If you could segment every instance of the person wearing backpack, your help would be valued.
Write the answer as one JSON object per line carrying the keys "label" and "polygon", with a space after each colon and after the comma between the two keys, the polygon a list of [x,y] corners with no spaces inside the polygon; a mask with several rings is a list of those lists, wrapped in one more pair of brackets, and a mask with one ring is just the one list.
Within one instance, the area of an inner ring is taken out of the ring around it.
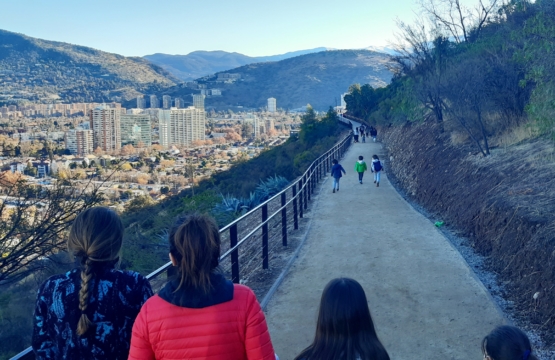
{"label": "person wearing backpack", "polygon": [[374,174],[374,183],[376,183],[376,186],[379,187],[380,178],[380,174],[383,169],[383,166],[379,159],[377,155],[373,155],[372,158],[372,162],[371,169]]}
{"label": "person wearing backpack", "polygon": [[333,193],[334,193],[339,190],[339,183],[341,176],[342,178],[342,173],[346,175],[346,173],[343,167],[339,164],[337,159],[333,159],[332,163],[333,165],[331,169],[331,175],[333,178]]}
{"label": "person wearing backpack", "polygon": [[359,183],[362,184],[362,182],[363,176],[365,171],[367,171],[367,165],[365,161],[363,160],[363,156],[359,156],[358,159],[359,159],[355,164],[355,170],[358,174],[359,178]]}

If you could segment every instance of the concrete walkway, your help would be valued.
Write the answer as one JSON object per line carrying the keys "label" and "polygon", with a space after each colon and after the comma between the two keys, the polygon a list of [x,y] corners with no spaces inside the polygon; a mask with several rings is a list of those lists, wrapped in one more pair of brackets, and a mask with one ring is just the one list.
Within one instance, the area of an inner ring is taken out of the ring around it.
{"label": "concrete walkway", "polygon": [[[310,215],[312,224],[307,240],[297,260],[267,307],[267,318],[275,350],[282,360],[292,359],[313,340],[320,297],[323,289],[330,280],[337,277],[351,277],[360,282],[365,290],[378,334],[393,360],[439,360],[458,359],[462,360],[481,359],[480,342],[492,328],[506,322],[485,289],[459,254],[428,219],[417,212],[397,194],[387,179],[387,173],[383,173],[379,189],[373,184],[372,174],[367,171],[362,186],[353,167],[359,155],[363,155],[369,165],[373,154],[380,154],[381,144],[369,142],[353,144],[341,163],[348,174],[341,179],[340,192],[333,194],[330,177],[324,181],[315,207]],[[384,161],[385,170],[388,171],[388,161]]]}

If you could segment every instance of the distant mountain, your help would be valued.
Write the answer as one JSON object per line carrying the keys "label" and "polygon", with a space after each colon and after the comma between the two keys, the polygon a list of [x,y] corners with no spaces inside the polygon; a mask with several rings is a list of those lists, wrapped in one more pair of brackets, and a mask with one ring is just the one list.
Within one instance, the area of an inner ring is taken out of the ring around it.
{"label": "distant mountain", "polygon": [[[206,99],[206,106],[221,109],[229,107],[240,106],[251,108],[262,108],[266,106],[268,98],[273,97],[277,99],[278,108],[293,109],[301,107],[309,103],[317,110],[325,110],[329,107],[338,104],[340,95],[348,90],[349,86],[355,83],[364,84],[368,83],[374,86],[385,86],[390,80],[392,75],[387,66],[390,60],[388,55],[381,53],[365,50],[338,50],[319,52],[290,58],[281,61],[249,64],[238,68],[206,77],[197,80],[200,86],[204,86],[208,89],[217,89],[222,91],[222,96],[211,96]],[[191,93],[199,93],[199,90],[191,87],[196,85],[181,84],[163,93],[189,100]],[[241,79],[229,81],[218,80],[218,74],[234,74]]]}
{"label": "distant mountain", "polygon": [[184,81],[189,81],[219,72],[228,70],[245,65],[260,62],[278,61],[297,56],[328,50],[328,48],[320,47],[314,49],[295,51],[279,55],[256,57],[252,57],[234,52],[233,53],[222,51],[198,51],[192,52],[186,55],[171,55],[158,53],[144,56],[144,58],[161,67],[176,77]]}
{"label": "distant mountain", "polygon": [[33,38],[21,34],[0,30],[0,101],[17,100],[54,100],[59,99],[72,102],[85,101],[97,101],[128,100],[142,92],[159,92],[180,82],[160,67],[144,59],[135,57],[126,57],[82,46]]}

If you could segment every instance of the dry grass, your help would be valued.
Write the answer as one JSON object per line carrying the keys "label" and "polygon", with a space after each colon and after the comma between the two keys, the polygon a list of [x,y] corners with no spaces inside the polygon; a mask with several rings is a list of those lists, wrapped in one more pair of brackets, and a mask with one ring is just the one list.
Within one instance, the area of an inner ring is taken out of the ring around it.
{"label": "dry grass", "polygon": [[508,129],[510,130],[497,136],[492,139],[492,144],[500,147],[506,150],[510,147],[521,143],[526,140],[532,139],[536,136],[532,126],[528,123],[516,127]]}
{"label": "dry grass", "polygon": [[466,144],[469,140],[469,137],[467,133],[457,131],[453,131],[450,136],[451,144],[452,145],[454,146]]}

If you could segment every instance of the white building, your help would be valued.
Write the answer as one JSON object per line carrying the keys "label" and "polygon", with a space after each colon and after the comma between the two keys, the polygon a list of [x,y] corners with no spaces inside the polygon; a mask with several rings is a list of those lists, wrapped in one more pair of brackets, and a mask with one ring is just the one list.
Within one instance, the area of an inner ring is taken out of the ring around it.
{"label": "white building", "polygon": [[268,111],[273,113],[277,111],[277,104],[276,99],[272,97],[267,100],[268,104]]}
{"label": "white building", "polygon": [[95,150],[98,146],[104,151],[111,151],[120,150],[121,146],[121,130],[120,121],[121,111],[120,109],[104,107],[100,106],[91,111],[90,115],[90,119],[93,131],[93,146]]}
{"label": "white building", "polygon": [[189,107],[185,109],[179,109],[173,108],[169,110],[160,110],[158,115],[159,125],[159,134],[160,144],[167,148],[173,145],[190,146],[195,140],[205,140],[205,111],[194,107]]}
{"label": "white building", "polygon": [[204,104],[206,95],[201,94],[193,94],[193,106],[198,109],[203,110],[205,109],[205,104]]}
{"label": "white building", "polygon": [[159,103],[158,99],[156,95],[150,95],[150,108],[159,108]]}
{"label": "white building", "polygon": [[137,106],[135,106],[139,109],[143,109],[146,108],[146,100],[145,100],[143,95],[139,95],[138,97],[137,95]]}
{"label": "white building", "polygon": [[275,129],[275,123],[273,118],[268,118],[266,119],[265,120],[265,127],[266,133],[268,133],[273,130]]}
{"label": "white building", "polygon": [[175,98],[174,103],[175,101],[175,108],[180,109],[178,108],[183,108],[184,106],[184,104],[183,99],[179,98]]}
{"label": "white building", "polygon": [[172,104],[171,96],[167,95],[163,95],[162,100],[163,105],[163,109],[170,109]]}
{"label": "white building", "polygon": [[76,129],[70,130],[65,133],[65,143],[66,147],[73,155],[84,156],[88,155],[93,153],[93,131],[91,130],[81,129]]}
{"label": "white building", "polygon": [[152,142],[151,117],[147,114],[128,114],[124,115],[121,115],[120,119],[121,131],[121,139],[122,145],[130,144],[137,146],[141,142],[145,146],[151,146]]}
{"label": "white building", "polygon": [[246,123],[250,123],[252,125],[253,129],[253,134],[252,134],[254,138],[258,138],[261,134],[261,124],[263,129],[264,127],[263,123],[260,122],[260,120],[257,115],[251,113],[247,113],[244,118],[244,122]]}

